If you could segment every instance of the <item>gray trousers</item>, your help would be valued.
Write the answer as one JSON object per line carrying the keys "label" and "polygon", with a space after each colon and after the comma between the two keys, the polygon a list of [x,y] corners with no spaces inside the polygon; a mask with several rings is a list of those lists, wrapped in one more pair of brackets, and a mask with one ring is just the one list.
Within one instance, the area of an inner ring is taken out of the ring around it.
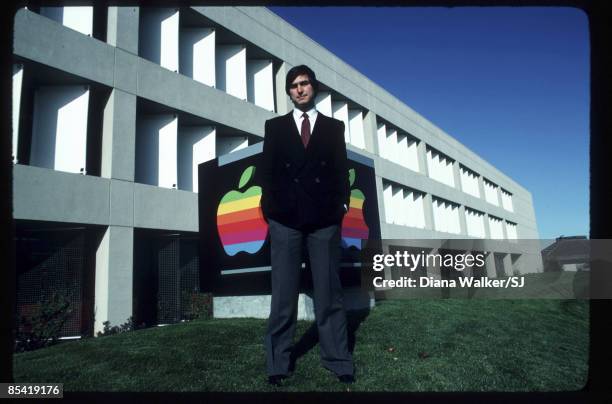
{"label": "gray trousers", "polygon": [[302,256],[302,244],[305,237],[310,260],[314,293],[313,297],[316,320],[318,331],[321,362],[323,366],[338,375],[353,374],[354,369],[351,355],[348,349],[346,315],[343,304],[342,288],[338,273],[340,258],[340,226],[336,225],[316,230],[308,233],[290,228],[272,220],[268,220],[271,239],[272,290],[271,308],[265,340],[265,344],[268,375],[286,375],[289,371],[290,358],[297,318],[297,307]]}

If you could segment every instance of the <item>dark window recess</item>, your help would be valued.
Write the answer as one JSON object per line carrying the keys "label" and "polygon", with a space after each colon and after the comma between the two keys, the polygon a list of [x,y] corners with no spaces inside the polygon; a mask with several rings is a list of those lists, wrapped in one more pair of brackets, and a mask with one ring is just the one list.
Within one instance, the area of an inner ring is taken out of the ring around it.
{"label": "dark window recess", "polygon": [[504,254],[494,253],[495,271],[498,278],[504,277],[506,276],[506,272],[504,264]]}
{"label": "dark window recess", "polygon": [[[146,325],[176,323],[185,318],[189,308],[189,302],[191,294],[199,292],[199,265],[198,242],[196,238],[173,235],[161,235],[153,237],[149,240],[141,239],[137,240],[138,249],[137,256],[150,255],[145,260],[153,263],[153,272],[145,266],[140,265],[135,276],[135,314],[137,323]],[[146,283],[157,290],[155,294],[143,287]]]}
{"label": "dark window recess", "polygon": [[32,74],[27,64],[24,64],[22,83],[21,103],[19,117],[19,131],[18,135],[19,139],[17,153],[18,163],[20,164],[29,165],[30,159],[31,143],[32,139],[34,98],[35,90]]}
{"label": "dark window recess", "polygon": [[180,294],[178,292],[180,283],[179,258],[179,238],[159,239],[157,243],[158,267],[159,274],[158,279],[158,323],[172,323],[180,321]]}
{"label": "dark window recess", "polygon": [[102,135],[103,131],[103,119],[104,109],[109,99],[111,92],[109,88],[94,85],[90,85],[90,97],[88,105],[87,139],[86,152],[86,170],[88,175],[97,176],[101,176]]}
{"label": "dark window recess", "polygon": [[40,229],[36,230],[16,230],[17,284],[17,315],[29,317],[38,312],[43,304],[48,304],[54,297],[69,300],[70,314],[61,331],[60,336],[90,335],[93,328],[93,259],[91,250],[93,231],[68,229],[50,230]]}
{"label": "dark window recess", "polygon": [[92,29],[93,37],[105,43],[107,39],[107,29],[108,11],[108,7],[105,5],[95,5],[93,11],[93,25]]}
{"label": "dark window recess", "polygon": [[[17,156],[19,164],[30,165],[30,160],[34,115],[34,100],[36,91],[42,86],[46,86],[58,84],[67,84],[61,81],[57,83],[45,75],[58,75],[56,70],[28,62],[24,64],[19,121],[19,138]],[[111,89],[92,82],[92,84],[82,84],[89,85],[90,92],[88,106],[88,111],[86,151],[86,165],[85,170],[88,175],[101,176],[102,141],[104,110],[110,98]],[[65,80],[65,75],[61,80]]]}

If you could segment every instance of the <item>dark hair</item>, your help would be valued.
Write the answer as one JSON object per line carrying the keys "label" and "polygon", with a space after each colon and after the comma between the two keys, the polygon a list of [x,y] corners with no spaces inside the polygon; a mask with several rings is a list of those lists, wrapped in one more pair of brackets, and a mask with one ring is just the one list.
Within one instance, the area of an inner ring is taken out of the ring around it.
{"label": "dark hair", "polygon": [[316,95],[317,91],[318,93],[319,84],[317,80],[314,72],[308,66],[304,65],[300,65],[292,68],[288,71],[286,78],[285,89],[287,94],[289,94],[289,90],[291,85],[295,78],[301,75],[308,75],[309,79]]}

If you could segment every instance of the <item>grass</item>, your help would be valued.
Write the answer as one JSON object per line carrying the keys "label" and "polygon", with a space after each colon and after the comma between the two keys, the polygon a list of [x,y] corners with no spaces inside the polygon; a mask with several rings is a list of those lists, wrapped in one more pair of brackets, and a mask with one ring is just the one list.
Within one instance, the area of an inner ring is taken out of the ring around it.
{"label": "grass", "polygon": [[[568,391],[581,389],[586,384],[588,352],[588,300],[516,300],[414,299],[380,301],[367,317],[351,315],[349,332],[353,339],[357,382],[349,388],[353,391]],[[296,337],[306,352],[297,362],[295,374],[279,389],[266,384],[263,343],[266,321],[255,319],[211,319],[135,331],[112,336],[74,341],[13,356],[16,382],[63,382],[65,391],[222,391],[226,392],[283,391],[342,391],[347,389],[319,364],[318,348],[310,338],[313,330],[310,322],[299,321]]]}

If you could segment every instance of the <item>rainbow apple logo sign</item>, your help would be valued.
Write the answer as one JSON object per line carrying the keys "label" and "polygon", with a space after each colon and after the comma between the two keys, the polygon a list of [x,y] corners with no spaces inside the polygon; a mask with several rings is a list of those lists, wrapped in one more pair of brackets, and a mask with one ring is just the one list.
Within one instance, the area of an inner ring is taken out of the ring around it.
{"label": "rainbow apple logo sign", "polygon": [[242,192],[240,192],[252,178],[255,171],[255,166],[249,166],[242,173],[237,190],[231,190],[223,196],[217,210],[217,227],[219,236],[225,252],[231,257],[242,251],[253,254],[260,250],[265,241],[268,230],[268,225],[260,208],[260,201],[262,192],[260,186],[252,186]]}
{"label": "rainbow apple logo sign", "polygon": [[[342,246],[346,248],[353,246],[360,250],[361,250],[361,241],[368,238],[369,229],[364,219],[363,208],[365,197],[362,191],[358,189],[351,189],[349,209],[342,222]],[[356,176],[354,169],[349,169],[349,181],[351,187],[354,184]]]}

